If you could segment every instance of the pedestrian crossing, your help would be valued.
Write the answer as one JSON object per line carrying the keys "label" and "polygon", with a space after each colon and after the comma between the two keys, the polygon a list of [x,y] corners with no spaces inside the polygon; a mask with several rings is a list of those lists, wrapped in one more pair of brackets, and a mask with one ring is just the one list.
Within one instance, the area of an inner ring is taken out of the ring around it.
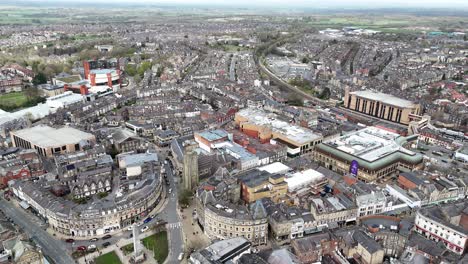
{"label": "pedestrian crossing", "polygon": [[177,229],[181,227],[181,222],[177,222],[175,223],[169,223],[166,225],[167,229]]}

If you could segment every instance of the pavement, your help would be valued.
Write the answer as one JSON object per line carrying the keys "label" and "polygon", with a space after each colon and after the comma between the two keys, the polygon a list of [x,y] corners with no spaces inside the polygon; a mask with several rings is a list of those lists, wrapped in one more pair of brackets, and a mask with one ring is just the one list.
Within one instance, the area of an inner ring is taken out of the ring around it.
{"label": "pavement", "polygon": [[189,207],[184,209],[182,213],[182,223],[183,232],[185,236],[186,240],[186,256],[190,255],[190,252],[205,248],[211,244],[210,240],[204,233],[201,229],[197,222],[196,218],[195,207],[195,202],[192,200]]}
{"label": "pavement", "polygon": [[0,199],[0,209],[10,218],[18,225],[23,229],[25,233],[30,235],[31,239],[40,247],[44,255],[49,256],[55,263],[60,264],[68,264],[75,263],[74,259],[66,253],[67,251],[66,247],[62,242],[55,239],[40,226],[27,212],[22,209],[3,199]]}

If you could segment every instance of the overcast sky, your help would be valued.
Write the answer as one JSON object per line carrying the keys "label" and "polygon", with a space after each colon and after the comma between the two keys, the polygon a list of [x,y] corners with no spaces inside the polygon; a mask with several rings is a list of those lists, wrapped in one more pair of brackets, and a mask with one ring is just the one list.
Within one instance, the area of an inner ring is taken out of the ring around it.
{"label": "overcast sky", "polygon": [[344,7],[346,8],[357,7],[361,8],[366,7],[370,8],[381,7],[397,7],[402,8],[409,7],[434,8],[432,7],[456,9],[468,7],[468,0],[25,0],[36,2],[40,1],[45,2],[52,1],[56,2],[73,3],[87,2],[136,3],[167,4],[187,4],[196,5],[200,4],[205,5],[228,5],[243,6],[247,7],[251,6],[290,7],[305,7],[309,8],[314,7],[331,7],[335,8]]}

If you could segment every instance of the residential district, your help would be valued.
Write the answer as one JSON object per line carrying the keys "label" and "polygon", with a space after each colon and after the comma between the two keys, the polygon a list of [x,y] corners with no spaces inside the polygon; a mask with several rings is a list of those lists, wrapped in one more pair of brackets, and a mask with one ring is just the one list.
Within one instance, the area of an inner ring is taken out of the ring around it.
{"label": "residential district", "polygon": [[364,264],[467,263],[468,227],[468,49],[466,19],[457,30],[416,30],[406,33],[351,26],[329,28],[294,26],[311,18],[296,15],[282,19],[266,16],[228,16],[197,20],[171,19],[150,23],[62,23],[0,26],[0,183],[0,263],[191,263],[195,264],[360,263]]}

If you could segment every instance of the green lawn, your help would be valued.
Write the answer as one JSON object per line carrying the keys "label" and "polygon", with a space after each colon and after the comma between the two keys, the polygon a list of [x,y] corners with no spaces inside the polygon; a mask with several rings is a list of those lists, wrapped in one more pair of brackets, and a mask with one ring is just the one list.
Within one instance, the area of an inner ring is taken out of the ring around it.
{"label": "green lawn", "polygon": [[134,251],[134,247],[132,243],[130,244],[128,244],[122,247],[121,248],[121,249],[125,256],[126,255],[127,255],[133,252]]}
{"label": "green lawn", "polygon": [[163,231],[145,238],[142,241],[143,245],[148,249],[154,252],[154,257],[157,261],[159,263],[163,263],[167,257],[168,255],[168,247],[167,232]]}
{"label": "green lawn", "polygon": [[114,251],[111,252],[103,255],[102,255],[95,259],[95,264],[122,264],[122,263]]}
{"label": "green lawn", "polygon": [[0,105],[4,105],[19,106],[24,104],[27,102],[27,98],[24,94],[23,92],[13,92],[9,93],[0,95]]}

